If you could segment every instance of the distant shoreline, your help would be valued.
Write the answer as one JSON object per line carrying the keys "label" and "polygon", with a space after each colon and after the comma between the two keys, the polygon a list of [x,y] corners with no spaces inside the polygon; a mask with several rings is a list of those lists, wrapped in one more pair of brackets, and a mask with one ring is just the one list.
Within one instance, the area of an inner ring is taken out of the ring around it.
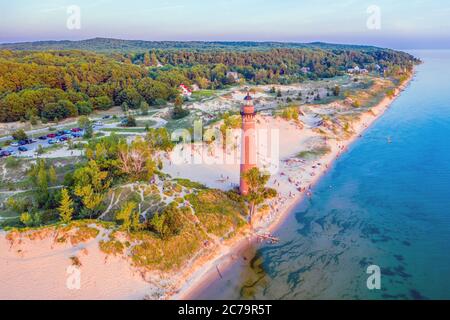
{"label": "distant shoreline", "polygon": [[[177,299],[188,300],[192,298],[207,287],[208,281],[214,281],[218,276],[219,264],[221,273],[225,271],[236,261],[235,258],[240,256],[240,252],[256,241],[255,237],[251,238],[244,236],[237,236],[211,259],[205,264],[190,273],[178,293],[167,298],[172,299]],[[334,162],[342,153],[347,151],[349,146],[353,144],[375,121],[379,119],[390,106],[408,86],[415,75],[415,68],[411,74],[405,82],[395,89],[395,93],[393,97],[385,97],[376,105],[369,110],[376,114],[371,116],[367,111],[359,120],[354,123],[354,134],[348,139],[332,145],[332,152],[323,156],[316,161],[326,165],[326,167],[322,167],[320,174],[316,175],[311,184],[314,187],[326,173]],[[295,207],[304,200],[307,195],[303,193],[291,199],[278,208],[281,213],[274,218],[266,227],[268,231],[272,232],[278,229]]]}

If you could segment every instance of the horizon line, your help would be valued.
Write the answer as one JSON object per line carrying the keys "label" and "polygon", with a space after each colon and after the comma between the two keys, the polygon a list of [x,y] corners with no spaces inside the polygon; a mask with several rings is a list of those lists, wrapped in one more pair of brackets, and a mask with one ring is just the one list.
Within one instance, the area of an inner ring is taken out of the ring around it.
{"label": "horizon line", "polygon": [[80,42],[99,39],[125,41],[140,41],[153,43],[160,42],[176,43],[174,42],[186,43],[249,43],[260,43],[262,44],[267,43],[290,44],[302,44],[309,45],[316,44],[339,45],[370,47],[397,50],[450,50],[450,47],[420,47],[398,48],[377,45],[364,43],[342,42],[330,42],[318,40],[306,42],[291,40],[150,40],[138,38],[119,38],[98,36],[96,37],[92,37],[80,39],[49,39],[37,40],[17,41],[9,42],[11,41],[4,42],[0,40],[0,45],[17,45],[30,43],[49,42]]}

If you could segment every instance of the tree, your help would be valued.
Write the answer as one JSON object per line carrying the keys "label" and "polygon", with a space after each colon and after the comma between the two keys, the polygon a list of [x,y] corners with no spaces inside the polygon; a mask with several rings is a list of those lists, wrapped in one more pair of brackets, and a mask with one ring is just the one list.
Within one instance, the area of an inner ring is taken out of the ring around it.
{"label": "tree", "polygon": [[121,108],[124,113],[127,114],[129,110],[129,106],[128,106],[127,102],[123,102],[121,105]]}
{"label": "tree", "polygon": [[182,217],[182,213],[180,208],[178,208],[175,202],[171,202],[161,213],[156,213],[150,221],[150,227],[157,232],[162,239],[166,239],[179,233],[183,227]]}
{"label": "tree", "polygon": [[113,102],[112,99],[107,96],[101,96],[93,99],[92,100],[93,105],[94,109],[107,110],[113,106]]}
{"label": "tree", "polygon": [[177,107],[182,107],[182,106],[184,102],[183,97],[181,95],[177,95],[177,96],[174,102],[174,106]]}
{"label": "tree", "polygon": [[57,176],[56,171],[54,167],[55,166],[50,166],[48,170],[48,173],[49,181],[51,184],[55,184],[57,180]]}
{"label": "tree", "polygon": [[170,151],[174,148],[174,144],[172,140],[171,141],[171,136],[167,129],[165,128],[150,128],[146,135],[145,139],[147,144],[151,150],[166,151],[166,152]]}
{"label": "tree", "polygon": [[137,125],[136,119],[131,115],[129,115],[126,120],[125,125],[124,123],[125,127],[136,127]]}
{"label": "tree", "polygon": [[148,115],[149,110],[149,106],[147,102],[146,101],[142,101],[140,105],[141,114],[144,115]]}
{"label": "tree", "polygon": [[357,108],[361,107],[361,103],[357,100],[356,100],[352,103],[352,107]]}
{"label": "tree", "polygon": [[145,66],[149,66],[151,65],[150,56],[148,52],[147,51],[144,55],[144,64]]}
{"label": "tree", "polygon": [[139,213],[135,211],[136,206],[135,202],[129,201],[131,202],[127,202],[122,206],[121,210],[116,213],[116,220],[121,221],[123,229],[127,230],[128,232],[133,231],[138,231],[141,227],[139,221]]}
{"label": "tree", "polygon": [[[75,104],[78,112],[86,114],[88,109],[80,108],[77,103],[88,100],[93,102],[97,108],[103,105],[97,98],[105,97],[119,106],[125,100],[131,109],[139,108],[141,94],[150,105],[175,98],[179,83],[196,83],[202,88],[218,88],[232,81],[226,77],[227,71],[235,71],[243,75],[242,79],[253,82],[272,84],[286,84],[308,78],[313,79],[343,75],[345,69],[352,65],[364,63],[371,66],[379,65],[379,71],[400,80],[404,79],[406,74],[419,61],[408,54],[390,50],[373,48],[369,50],[354,49],[335,46],[324,48],[292,48],[288,45],[282,49],[271,48],[263,44],[255,45],[261,49],[253,50],[241,44],[232,44],[226,50],[203,44],[191,43],[183,45],[183,51],[166,48],[166,44],[157,44],[160,48],[141,54],[121,54],[103,55],[92,52],[83,52],[71,50],[63,51],[28,51],[25,57],[22,51],[1,50],[0,55],[0,121],[16,121],[29,118],[30,113],[45,119],[44,114],[60,110],[54,105],[44,112],[45,105],[65,100]],[[166,65],[161,68],[147,69],[137,65],[157,66],[160,61]],[[48,120],[65,118],[60,116],[47,117]],[[308,72],[302,72],[302,68],[309,68]],[[202,46],[211,50],[199,50]],[[133,47],[132,52],[141,50]],[[113,44],[101,44],[106,47]]]}
{"label": "tree", "polygon": [[49,184],[52,182],[53,178],[50,173],[50,169],[46,163],[44,159],[38,159],[36,163],[32,165],[28,173],[28,175],[34,188],[34,192],[36,196],[37,203],[39,207],[50,207],[52,204],[53,199],[52,199],[49,188]]}
{"label": "tree", "polygon": [[188,114],[189,116],[189,110],[185,109],[182,107],[184,102],[182,97],[179,95],[175,98],[174,107],[172,114],[172,118],[175,119],[180,119],[186,117]]}
{"label": "tree", "polygon": [[60,100],[57,102],[46,103],[41,114],[42,117],[48,120],[58,119],[63,119],[69,117],[78,116],[78,110],[76,106],[72,102],[68,100]]}
{"label": "tree", "polygon": [[172,88],[167,84],[163,82],[154,80],[149,78],[145,78],[140,80],[137,87],[138,91],[143,98],[150,104],[154,104],[158,99],[167,100],[171,97],[173,97],[176,90]]}
{"label": "tree", "polygon": [[61,222],[65,224],[69,224],[72,219],[73,213],[74,212],[73,205],[73,201],[70,196],[68,191],[65,187],[61,192],[61,197],[60,204],[58,208],[59,213]]}
{"label": "tree", "polygon": [[134,87],[127,87],[119,93],[117,100],[117,104],[121,104],[125,102],[126,102],[128,106],[132,109],[136,109],[140,107],[140,104],[143,99],[143,98],[139,93]]}
{"label": "tree", "polygon": [[111,180],[108,176],[108,171],[101,171],[95,160],[90,160],[86,166],[78,169],[75,171],[73,176],[75,185],[74,192],[76,196],[80,197],[82,203],[88,211],[90,216],[93,214],[97,213],[103,200],[104,194],[109,188],[111,184]]}
{"label": "tree", "polygon": [[341,91],[340,86],[336,85],[332,90],[334,96],[339,96],[340,92]]}
{"label": "tree", "polygon": [[249,215],[251,223],[256,210],[256,206],[260,204],[267,198],[273,197],[274,194],[276,194],[276,191],[272,189],[268,189],[265,187],[271,175],[267,175],[261,172],[258,168],[254,167],[248,171],[244,174],[244,178],[248,185],[249,192],[245,197],[248,202],[250,206],[250,213]]}
{"label": "tree", "polygon": [[157,66],[158,64],[158,60],[156,54],[153,52],[152,51],[150,58],[150,62],[152,66]]}
{"label": "tree", "polygon": [[25,212],[20,215],[20,219],[21,223],[22,223],[27,227],[29,227],[33,225],[33,219],[31,214],[27,212]]}
{"label": "tree", "polygon": [[128,176],[133,180],[146,180],[150,179],[153,175],[156,167],[156,165],[152,158],[151,150],[147,144],[142,138],[138,137],[137,139],[133,141],[131,145],[126,144],[128,143],[123,143],[119,146],[118,155],[119,163],[118,165],[122,173],[126,174]]}
{"label": "tree", "polygon": [[38,124],[38,119],[35,115],[31,115],[30,118],[30,124],[33,125],[33,126]]}
{"label": "tree", "polygon": [[39,145],[36,151],[37,154],[40,155],[44,154],[45,151],[43,147],[41,146],[43,145]]}
{"label": "tree", "polygon": [[92,113],[93,109],[92,103],[88,101],[79,101],[81,102],[77,102],[75,106],[77,107],[78,113],[80,115],[90,115],[88,114]]}
{"label": "tree", "polygon": [[24,140],[28,139],[28,137],[24,130],[22,129],[20,129],[16,131],[12,134],[13,139],[18,140]]}
{"label": "tree", "polygon": [[82,129],[84,130],[84,137],[87,138],[91,138],[93,134],[93,130],[91,121],[90,120],[87,116],[80,116],[78,120],[78,126]]}

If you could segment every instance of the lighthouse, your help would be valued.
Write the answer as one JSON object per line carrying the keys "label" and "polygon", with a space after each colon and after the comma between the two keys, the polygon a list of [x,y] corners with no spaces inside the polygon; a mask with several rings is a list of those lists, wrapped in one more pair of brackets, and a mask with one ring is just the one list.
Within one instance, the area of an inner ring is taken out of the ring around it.
{"label": "lighthouse", "polygon": [[248,185],[244,178],[244,174],[256,166],[256,140],[255,117],[255,108],[253,104],[253,99],[248,92],[244,99],[244,103],[241,109],[242,125],[241,159],[240,170],[240,191],[241,195],[247,195],[249,190],[248,189]]}

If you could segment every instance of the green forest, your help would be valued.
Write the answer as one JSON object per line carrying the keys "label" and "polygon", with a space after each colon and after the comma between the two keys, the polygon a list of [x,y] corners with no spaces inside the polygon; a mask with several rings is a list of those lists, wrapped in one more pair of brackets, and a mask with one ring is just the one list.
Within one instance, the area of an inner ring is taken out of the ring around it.
{"label": "green forest", "polygon": [[24,121],[39,117],[42,121],[56,121],[69,117],[89,114],[95,110],[104,110],[126,103],[129,108],[137,109],[144,101],[154,108],[175,100],[179,94],[178,87],[181,83],[188,85],[196,85],[201,89],[221,89],[235,84],[237,80],[227,72],[237,72],[241,77],[240,81],[250,84],[286,84],[343,75],[348,68],[358,66],[372,72],[378,72],[393,76],[400,76],[410,70],[418,61],[409,54],[392,50],[372,47],[320,44],[298,44],[235,42],[154,42],[105,39],[92,39],[78,42],[69,41],[28,43],[0,46],[0,122]]}

